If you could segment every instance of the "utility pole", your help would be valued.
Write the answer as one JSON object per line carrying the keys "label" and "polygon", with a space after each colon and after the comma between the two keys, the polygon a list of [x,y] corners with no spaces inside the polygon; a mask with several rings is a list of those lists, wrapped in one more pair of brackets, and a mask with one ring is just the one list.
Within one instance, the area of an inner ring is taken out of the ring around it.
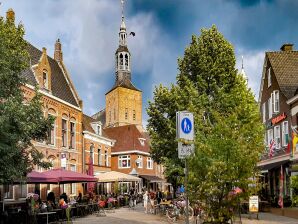
{"label": "utility pole", "polygon": [[188,195],[188,167],[187,158],[185,158],[185,194],[186,208],[185,223],[188,224],[189,224],[189,210]]}

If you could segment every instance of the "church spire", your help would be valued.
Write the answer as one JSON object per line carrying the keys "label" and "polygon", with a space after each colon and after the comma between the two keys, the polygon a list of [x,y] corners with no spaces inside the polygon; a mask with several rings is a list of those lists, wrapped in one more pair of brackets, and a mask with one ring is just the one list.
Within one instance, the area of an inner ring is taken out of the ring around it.
{"label": "church spire", "polygon": [[245,79],[246,83],[248,82],[248,77],[247,77],[244,69],[244,65],[243,60],[244,62],[244,58],[242,55],[242,62],[240,76],[241,74],[244,79]]}
{"label": "church spire", "polygon": [[129,81],[130,83],[131,81],[131,72],[130,67],[131,69],[130,60],[130,53],[127,47],[127,35],[125,22],[124,11],[124,0],[121,0],[121,8],[122,12],[120,29],[119,34],[119,46],[116,52],[115,56],[116,62],[115,60],[116,68],[116,84]]}

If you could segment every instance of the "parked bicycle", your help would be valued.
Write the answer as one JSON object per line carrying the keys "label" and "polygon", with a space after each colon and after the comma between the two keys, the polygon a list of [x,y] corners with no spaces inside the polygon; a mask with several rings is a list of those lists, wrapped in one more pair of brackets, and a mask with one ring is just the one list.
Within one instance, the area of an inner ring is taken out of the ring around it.
{"label": "parked bicycle", "polygon": [[[173,201],[173,202],[167,209],[166,213],[167,217],[170,222],[174,222],[178,220],[178,219],[182,219],[181,220],[186,218],[186,202],[183,198],[183,200],[179,200]],[[189,204],[188,207],[188,219],[191,220],[193,219],[194,212],[192,207]]]}

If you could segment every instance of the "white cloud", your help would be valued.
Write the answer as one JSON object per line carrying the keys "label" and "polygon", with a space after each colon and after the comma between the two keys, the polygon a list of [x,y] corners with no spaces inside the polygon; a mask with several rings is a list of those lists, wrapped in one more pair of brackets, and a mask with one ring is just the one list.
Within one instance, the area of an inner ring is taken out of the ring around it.
{"label": "white cloud", "polygon": [[262,68],[264,60],[265,54],[264,55],[265,50],[257,51],[250,51],[241,49],[236,53],[237,59],[236,67],[240,72],[241,68],[241,61],[242,61],[241,57],[243,54],[244,60],[244,69],[248,78],[248,87],[250,87],[255,95],[255,98],[258,99],[260,85],[262,73]]}

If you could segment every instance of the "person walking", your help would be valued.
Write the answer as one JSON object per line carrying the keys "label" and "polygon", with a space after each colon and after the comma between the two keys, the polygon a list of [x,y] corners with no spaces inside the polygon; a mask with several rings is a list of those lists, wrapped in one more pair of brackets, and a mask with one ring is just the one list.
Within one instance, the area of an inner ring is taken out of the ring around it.
{"label": "person walking", "polygon": [[143,199],[145,211],[145,213],[148,213],[148,202],[149,198],[148,191],[144,191],[146,192],[143,194]]}
{"label": "person walking", "polygon": [[163,198],[162,192],[161,192],[159,188],[156,195],[157,199],[157,204],[161,204],[160,203]]}

